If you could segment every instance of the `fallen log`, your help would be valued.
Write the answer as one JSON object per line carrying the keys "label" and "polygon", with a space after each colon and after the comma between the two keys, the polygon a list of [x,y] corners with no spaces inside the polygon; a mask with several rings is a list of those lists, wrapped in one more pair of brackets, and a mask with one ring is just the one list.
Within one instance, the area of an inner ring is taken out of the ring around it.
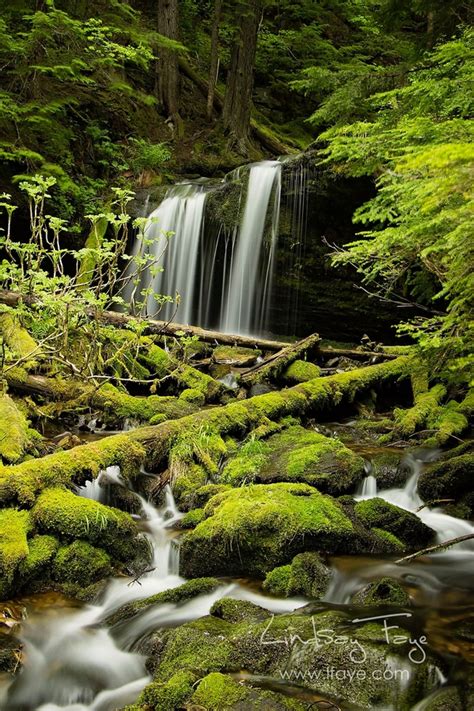
{"label": "fallen log", "polygon": [[279,391],[272,392],[222,406],[200,410],[194,414],[157,425],[144,427],[40,458],[0,469],[0,503],[12,502],[31,507],[39,492],[46,487],[75,482],[97,476],[100,470],[112,465],[122,466],[126,475],[143,462],[149,471],[159,471],[167,468],[169,451],[175,439],[184,433],[191,438],[205,427],[222,435],[233,434],[242,437],[257,426],[264,418],[276,420],[289,415],[303,417],[319,413],[344,402],[350,403],[359,395],[383,383],[408,377],[410,360],[406,357],[323,378],[319,378]]}
{"label": "fallen log", "polygon": [[264,381],[269,381],[277,379],[289,365],[306,354],[316,351],[320,338],[318,334],[313,334],[294,344],[288,345],[283,348],[263,362],[250,368],[241,375],[241,383],[248,386]]}

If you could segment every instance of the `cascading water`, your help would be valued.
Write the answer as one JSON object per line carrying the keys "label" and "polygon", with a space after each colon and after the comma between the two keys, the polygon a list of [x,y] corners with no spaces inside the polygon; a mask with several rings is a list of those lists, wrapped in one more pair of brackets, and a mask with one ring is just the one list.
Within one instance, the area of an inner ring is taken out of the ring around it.
{"label": "cascading water", "polygon": [[[304,599],[281,600],[254,593],[235,583],[224,583],[212,593],[204,594],[179,604],[154,605],[146,610],[109,628],[105,627],[105,621],[124,604],[175,588],[186,581],[178,574],[178,548],[170,535],[170,528],[181,518],[170,489],[166,487],[164,505],[159,509],[138,495],[143,511],[142,519],[153,553],[150,570],[140,578],[139,584],[128,578],[113,578],[99,602],[82,608],[59,608],[52,616],[34,612],[25,626],[23,636],[25,660],[22,670],[0,700],[0,708],[9,711],[114,711],[134,702],[150,679],[145,668],[145,658],[133,650],[141,638],[161,626],[171,627],[208,614],[214,602],[225,596],[248,600],[273,612],[288,612],[305,603]],[[106,483],[124,486],[118,467],[108,467],[95,481],[80,489],[81,495],[100,500]]]}
{"label": "cascading water", "polygon": [[[281,163],[277,161],[266,161],[254,165],[250,169],[245,207],[241,225],[231,259],[231,273],[223,311],[221,315],[220,330],[232,333],[248,334],[255,329],[260,333],[264,327],[271,287],[278,234],[278,225],[280,210],[281,180]],[[270,239],[266,257],[261,261],[267,215],[272,193],[274,195]]]}
{"label": "cascading water", "polygon": [[[281,287],[276,300],[274,276],[279,269],[289,278],[283,314],[284,324],[278,316],[279,327],[290,332],[298,305],[298,276],[303,256],[307,221],[307,198],[308,168],[303,164],[293,168],[290,161],[264,161],[233,171],[222,183],[202,182],[177,185],[170,189],[162,203],[149,216],[143,240],[136,239],[133,249],[134,256],[142,256],[141,250],[146,250],[154,259],[158,272],[151,277],[152,268],[145,270],[137,284],[130,283],[123,289],[123,298],[131,303],[140,302],[140,293],[145,289],[151,290],[146,306],[147,313],[178,322],[242,334],[261,334],[268,330],[270,310],[282,299]],[[214,222],[207,227],[206,208],[207,196],[214,190],[219,201],[219,191],[233,184],[238,195],[235,208],[236,220],[233,227]],[[280,215],[283,206],[287,217],[285,231],[285,260],[281,260],[278,252]],[[179,304],[165,303],[159,311],[154,295],[179,296]]]}

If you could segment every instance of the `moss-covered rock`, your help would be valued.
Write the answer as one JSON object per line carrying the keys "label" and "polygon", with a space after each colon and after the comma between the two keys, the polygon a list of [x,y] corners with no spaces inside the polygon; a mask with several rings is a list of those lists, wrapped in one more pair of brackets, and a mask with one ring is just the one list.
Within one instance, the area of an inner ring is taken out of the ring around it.
{"label": "moss-covered rock", "polygon": [[168,603],[172,603],[177,604],[201,595],[209,594],[215,591],[222,584],[215,578],[196,578],[186,582],[178,587],[163,591],[152,596],[125,604],[112,614],[107,620],[107,625],[113,625],[127,620],[135,615],[152,607]]}
{"label": "moss-covered rock", "polygon": [[77,496],[69,491],[60,488],[46,489],[39,497],[32,511],[32,518],[36,526],[40,531],[54,535],[66,540],[83,539],[97,546],[102,547],[115,558],[124,562],[130,562],[138,556],[145,556],[149,555],[147,541],[140,536],[137,526],[130,515],[92,500]]}
{"label": "moss-covered rock", "polygon": [[14,463],[21,459],[27,448],[29,441],[29,430],[27,420],[10,396],[0,393],[0,459],[8,463]]}
{"label": "moss-covered rock", "polygon": [[387,489],[402,486],[405,482],[409,471],[407,467],[401,459],[399,451],[382,450],[370,454],[372,466],[372,473],[377,481],[377,485],[379,489]]}
{"label": "moss-covered rock", "polygon": [[249,367],[255,364],[258,357],[262,354],[260,350],[256,349],[234,346],[221,345],[215,348],[213,352],[212,359],[215,363],[229,365],[236,367]]}
{"label": "moss-covered rock", "polygon": [[392,534],[402,541],[410,549],[419,548],[430,543],[434,538],[435,533],[414,514],[391,504],[378,497],[358,502],[355,506],[356,515],[367,527],[382,529]]}
{"label": "moss-covered rock", "polygon": [[302,360],[296,360],[283,372],[283,381],[292,384],[305,382],[315,378],[319,377],[321,372],[319,367],[313,363]]}
{"label": "moss-covered rock", "polygon": [[265,444],[268,454],[258,476],[258,480],[263,482],[284,481],[304,482],[316,487],[322,491],[335,494],[351,491],[364,476],[364,460],[350,450],[340,441],[296,425],[294,425],[269,438]]}
{"label": "moss-covered rock", "polygon": [[227,675],[215,672],[206,676],[199,684],[191,699],[191,703],[197,705],[198,708],[204,708],[208,711],[246,711],[251,709],[255,711],[304,711],[308,705],[275,692],[252,687],[238,682]]}
{"label": "moss-covered rock", "polygon": [[192,507],[195,500],[194,494],[207,483],[208,476],[204,468],[198,464],[192,463],[182,467],[174,477],[172,481],[172,486],[173,494],[177,503],[181,510],[186,510]]}
{"label": "moss-covered rock", "polygon": [[196,677],[192,672],[186,671],[178,671],[166,683],[154,682],[148,685],[143,691],[138,700],[137,708],[143,708],[150,709],[154,711],[173,711],[183,707],[186,701],[192,696],[194,683],[196,682]]}
{"label": "moss-covered rock", "polygon": [[319,554],[315,552],[306,552],[297,555],[289,565],[278,567],[268,573],[263,584],[264,589],[271,594],[281,597],[289,597],[295,595],[303,595],[310,598],[319,599],[325,594],[331,577],[331,570],[322,560]]}
{"label": "moss-covered rock", "polygon": [[268,444],[257,439],[252,438],[241,446],[236,454],[225,465],[220,476],[220,481],[231,486],[239,486],[246,484],[253,483],[258,477],[266,461],[270,451]]}
{"label": "moss-covered rock", "polygon": [[434,464],[424,470],[421,474],[418,483],[418,491],[421,497],[427,502],[445,498],[453,498],[457,500],[462,496],[470,493],[474,491],[474,453],[466,453]]}
{"label": "moss-covered rock", "polygon": [[357,539],[353,524],[334,500],[303,484],[280,484],[258,485],[228,491],[213,497],[205,506],[205,520],[184,537],[181,548],[180,564],[182,574],[188,577],[195,577],[200,574],[251,574],[262,575],[278,565],[284,564],[299,552],[314,549],[322,549],[334,552],[355,550]]}
{"label": "moss-covered rock", "polygon": [[231,598],[221,598],[211,606],[210,614],[216,617],[233,623],[246,621],[249,622],[258,622],[267,619],[270,615],[269,611],[256,605],[250,601],[242,600],[238,600]]}
{"label": "moss-covered rock", "polygon": [[179,528],[184,529],[188,529],[193,528],[201,522],[205,518],[204,509],[202,508],[197,508],[189,511],[183,516],[179,522]]}
{"label": "moss-covered rock", "polygon": [[59,583],[71,583],[86,587],[104,578],[109,577],[112,573],[111,558],[103,549],[94,547],[85,541],[80,540],[76,540],[69,545],[61,547],[57,553],[53,563],[52,577]]}
{"label": "moss-covered rock", "polygon": [[355,593],[351,598],[351,602],[355,605],[374,607],[381,606],[401,606],[405,607],[410,605],[410,598],[404,588],[395,578],[385,577],[371,582]]}
{"label": "moss-covered rock", "polygon": [[12,592],[14,580],[17,570],[22,561],[27,557],[29,551],[27,537],[31,527],[30,517],[28,511],[21,511],[14,509],[4,509],[0,511],[0,599],[5,599]]}

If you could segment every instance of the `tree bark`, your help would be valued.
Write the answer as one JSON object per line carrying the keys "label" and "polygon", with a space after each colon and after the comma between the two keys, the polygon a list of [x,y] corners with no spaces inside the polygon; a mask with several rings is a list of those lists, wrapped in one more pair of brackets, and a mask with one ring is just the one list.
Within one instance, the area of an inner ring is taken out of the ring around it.
{"label": "tree bark", "polygon": [[241,382],[247,386],[266,380],[275,380],[282,374],[283,370],[296,360],[306,353],[310,352],[317,353],[320,338],[318,334],[313,334],[293,344],[290,344],[282,349],[262,363],[255,366],[246,371],[241,377]]}
{"label": "tree bark", "polygon": [[215,91],[217,81],[218,67],[219,29],[222,11],[222,0],[215,0],[214,13],[211,37],[211,49],[210,64],[209,81],[207,101],[207,115],[208,121],[211,121],[213,112]]}
{"label": "tree bark", "polygon": [[[175,51],[163,47],[159,50],[158,71],[158,89],[160,102],[174,123],[175,129],[179,130],[181,120],[179,115],[180,101],[180,85],[178,57]],[[179,36],[179,17],[178,0],[158,0],[158,32],[165,37],[177,41]]]}
{"label": "tree bark", "polygon": [[261,0],[247,0],[242,8],[239,27],[232,51],[231,63],[227,79],[227,88],[225,97],[223,115],[224,125],[230,136],[231,147],[244,155],[248,155],[248,148],[250,132],[250,121],[251,107],[254,79],[254,66],[256,53],[258,28],[261,15]]}

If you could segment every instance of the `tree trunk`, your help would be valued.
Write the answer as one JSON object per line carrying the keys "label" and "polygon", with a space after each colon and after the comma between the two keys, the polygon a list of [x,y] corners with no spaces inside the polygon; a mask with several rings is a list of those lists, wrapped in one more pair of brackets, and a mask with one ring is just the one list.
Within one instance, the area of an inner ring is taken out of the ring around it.
{"label": "tree trunk", "polygon": [[247,156],[249,142],[251,105],[254,80],[254,65],[256,53],[258,28],[261,14],[261,0],[248,0],[242,9],[239,28],[235,39],[227,81],[227,88],[225,97],[223,115],[224,125],[230,136],[231,147]]}
{"label": "tree trunk", "polygon": [[256,384],[265,380],[276,380],[288,366],[308,352],[312,352],[317,355],[320,338],[318,334],[313,334],[293,344],[290,344],[271,356],[263,362],[246,371],[241,377],[241,382],[247,386]]}
{"label": "tree trunk", "polygon": [[[160,102],[174,124],[175,130],[179,130],[181,123],[179,114],[180,102],[180,88],[178,58],[176,51],[163,47],[159,50],[158,71],[158,89]],[[178,0],[158,0],[158,32],[165,37],[177,41],[179,36],[179,19]]]}
{"label": "tree trunk", "polygon": [[215,0],[214,14],[211,37],[211,51],[210,64],[209,83],[207,101],[207,117],[209,121],[211,121],[213,112],[215,91],[217,81],[218,69],[219,28],[222,10],[222,0]]}

